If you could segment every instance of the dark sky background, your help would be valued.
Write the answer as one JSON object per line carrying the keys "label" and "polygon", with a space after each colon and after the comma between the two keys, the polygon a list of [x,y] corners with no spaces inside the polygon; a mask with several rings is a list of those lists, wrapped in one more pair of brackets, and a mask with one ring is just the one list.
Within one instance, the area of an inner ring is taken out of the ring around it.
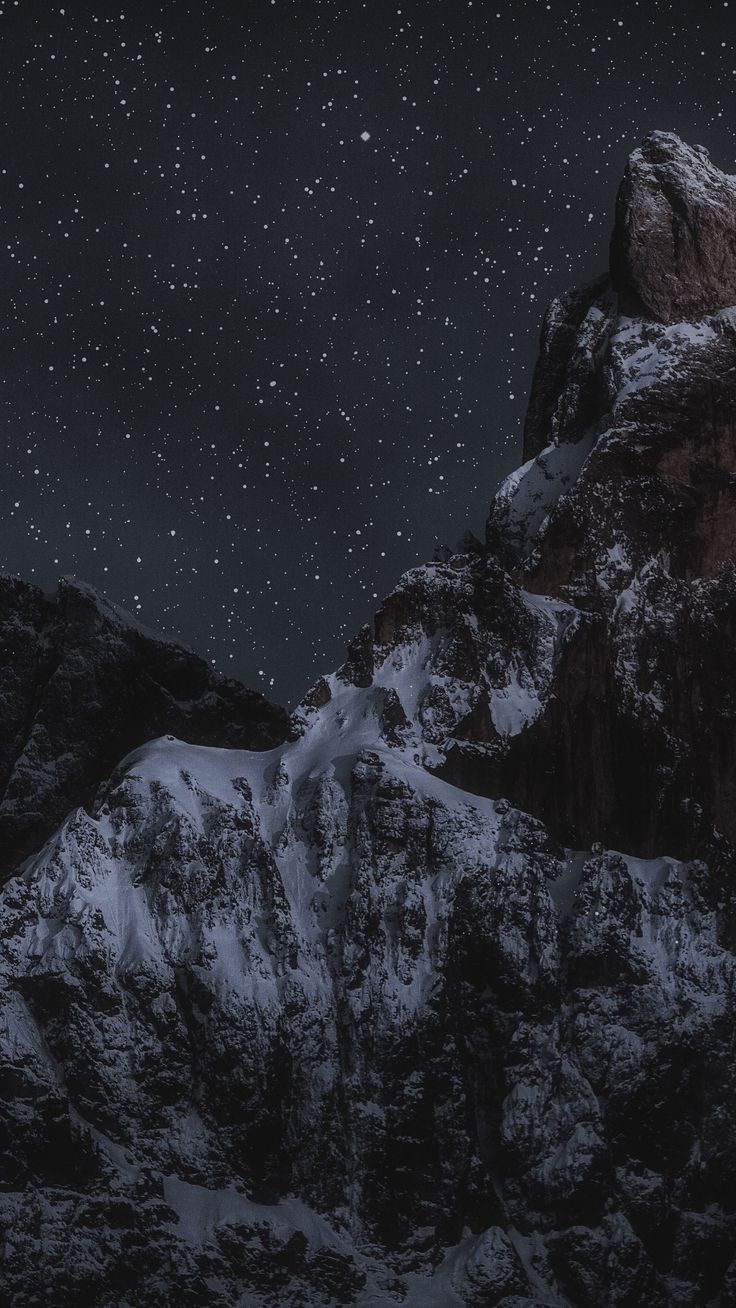
{"label": "dark sky background", "polygon": [[60,574],[78,574],[152,625],[178,634],[218,666],[285,702],[297,700],[319,673],[339,664],[344,644],[405,569],[471,528],[479,535],[495,483],[519,461],[520,434],[541,316],[549,297],[604,267],[615,191],[627,154],[650,128],[669,129],[708,147],[717,165],[736,172],[736,3],[542,3],[435,0],[399,4],[257,0],[236,4],[45,4],[0,0],[0,189],[2,233],[0,567],[51,588]]}

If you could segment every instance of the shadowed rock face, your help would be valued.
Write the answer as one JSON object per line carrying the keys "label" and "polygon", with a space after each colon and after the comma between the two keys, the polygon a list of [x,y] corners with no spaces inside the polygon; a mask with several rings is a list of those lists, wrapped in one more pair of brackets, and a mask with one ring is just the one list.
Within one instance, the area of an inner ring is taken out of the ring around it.
{"label": "shadowed rock face", "polygon": [[2,713],[2,737],[0,741],[0,877],[40,846],[73,806],[91,803],[97,787],[120,758],[144,740],[169,732],[197,743],[235,747],[268,748],[285,738],[287,715],[258,694],[214,673],[194,652],[147,631],[84,584],[65,579],[56,596],[48,596],[32,585],[6,577],[0,579],[0,709]]}
{"label": "shadowed rock face", "polygon": [[[86,810],[78,807],[0,895],[0,1226],[5,1238],[0,1294],[19,1307],[159,1308],[163,1304],[253,1308],[536,1308],[736,1308],[736,1068],[736,309],[720,308],[668,323],[605,281],[556,301],[547,317],[526,428],[526,462],[500,486],[490,509],[486,542],[406,573],[350,647],[343,667],[318,682],[288,723],[259,700],[259,750],[206,748],[167,737],[143,745],[116,766]],[[65,773],[64,739],[93,743],[92,758],[121,746],[129,678],[158,713],[182,714],[190,739],[231,745],[254,729],[240,688],[216,680],[194,657],[142,633],[78,587],[53,602],[22,586],[11,594],[7,705],[25,705],[15,793],[38,802]],[[682,165],[679,184],[704,233],[720,220],[722,201]],[[655,135],[633,156],[628,179],[671,158],[705,160],[671,137]],[[79,786],[78,742],[70,752]]]}
{"label": "shadowed rock face", "polygon": [[597,364],[597,347],[605,341],[604,331],[613,297],[608,280],[604,278],[590,286],[567,292],[553,302],[545,315],[524,428],[523,447],[524,460],[536,457],[552,438],[566,441],[583,438],[589,427],[597,422],[606,403],[605,385]]}
{"label": "shadowed rock face", "polygon": [[615,227],[611,245],[611,281],[627,305],[665,323],[685,319],[695,320],[736,302],[736,179],[714,168],[703,146],[688,147],[673,133],[653,132],[630,157],[617,199]]}
{"label": "shadowed rock face", "polygon": [[[576,412],[582,372],[602,397],[597,419],[584,432],[571,420],[566,441],[555,437],[527,468],[503,487],[491,509],[488,542],[504,541],[508,567],[520,588],[568,602],[578,616],[558,661],[546,707],[525,730],[507,741],[501,755],[457,741],[448,754],[445,773],[488,793],[502,793],[543,818],[570,845],[597,840],[644,854],[665,850],[686,857],[711,854],[715,847],[733,849],[736,833],[733,802],[736,774],[732,742],[736,679],[733,651],[736,537],[736,313],[727,309],[693,324],[664,325],[622,314],[606,295],[597,297],[570,348],[569,365],[555,402],[559,411]],[[539,757],[553,761],[540,771]]]}

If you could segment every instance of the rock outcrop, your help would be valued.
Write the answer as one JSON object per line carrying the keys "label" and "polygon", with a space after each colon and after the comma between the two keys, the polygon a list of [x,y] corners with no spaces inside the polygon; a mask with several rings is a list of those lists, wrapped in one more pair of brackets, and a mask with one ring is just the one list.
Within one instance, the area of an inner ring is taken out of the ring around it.
{"label": "rock outcrop", "polygon": [[553,306],[545,328],[526,432],[526,462],[496,493],[485,543],[408,572],[350,647],[340,671],[319,681],[291,718],[287,739],[259,751],[159,739],[136,749],[4,887],[0,909],[0,1032],[3,1294],[9,1304],[149,1308],[163,1304],[386,1308],[683,1308],[736,1305],[736,1238],[733,1026],[736,1019],[736,568],[736,308],[665,323],[604,281]]}
{"label": "rock outcrop", "polygon": [[736,179],[713,167],[703,146],[688,147],[674,133],[652,132],[630,157],[617,199],[615,227],[611,247],[611,275],[614,289],[619,292],[628,311],[642,311],[665,323],[684,319],[695,320],[736,303]]}

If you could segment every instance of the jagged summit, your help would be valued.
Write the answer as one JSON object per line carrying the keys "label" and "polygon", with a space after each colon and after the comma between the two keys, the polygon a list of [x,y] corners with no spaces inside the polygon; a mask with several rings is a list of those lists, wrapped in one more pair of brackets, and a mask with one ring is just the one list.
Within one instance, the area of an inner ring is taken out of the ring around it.
{"label": "jagged summit", "polygon": [[736,179],[712,165],[706,148],[699,145],[689,147],[675,133],[655,131],[630,155],[617,198],[615,224],[610,253],[611,283],[629,307],[641,306],[648,315],[663,322],[698,319],[736,302]]}
{"label": "jagged summit", "polygon": [[524,430],[524,459],[534,457],[553,439],[566,442],[587,433],[606,411],[607,397],[605,369],[578,365],[606,347],[607,327],[616,318],[654,324],[696,323],[736,304],[736,179],[714,167],[704,146],[688,146],[674,133],[654,131],[630,154],[617,196],[614,228],[610,245],[609,273],[588,286],[569,290],[553,300],[545,316]]}

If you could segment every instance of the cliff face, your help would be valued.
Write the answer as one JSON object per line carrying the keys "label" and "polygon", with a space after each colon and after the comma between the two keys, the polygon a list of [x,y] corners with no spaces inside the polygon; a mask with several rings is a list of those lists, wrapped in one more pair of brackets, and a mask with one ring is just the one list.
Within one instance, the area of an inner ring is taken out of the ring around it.
{"label": "cliff face", "polygon": [[733,402],[736,314],[680,244],[670,265],[669,305],[691,305],[700,274],[697,321],[672,316],[646,298],[639,211],[659,213],[661,191],[701,223],[700,261],[732,182],[675,138],[655,133],[631,159],[617,213],[613,277],[553,304],[544,329],[525,436],[526,463],[502,485],[491,506],[486,547],[408,572],[350,648],[343,668],[318,683],[292,717],[288,740],[258,752],[161,738],[133,752],[5,887],[0,911],[4,1176],[0,1215],[6,1243],[0,1282],[10,1303],[29,1304],[415,1305],[592,1308],[736,1306],[736,1146],[732,1044],[736,968],[734,753],[736,602]]}
{"label": "cliff face", "polygon": [[[472,785],[499,784],[507,795],[551,822],[562,839],[578,844],[597,838],[643,854],[713,855],[734,841],[732,723],[735,682],[731,648],[734,608],[733,542],[736,537],[735,351],[736,313],[727,309],[694,323],[662,325],[621,315],[607,292],[595,299],[575,337],[552,421],[559,435],[503,486],[490,514],[489,541],[501,542],[512,577],[523,588],[564,599],[580,616],[556,668],[554,695],[529,732],[509,745],[500,772],[485,759],[458,743],[454,774]],[[590,423],[586,400],[581,417],[579,397],[595,388],[606,396],[597,421]],[[544,783],[536,766],[539,753],[555,756],[554,774]]]}

